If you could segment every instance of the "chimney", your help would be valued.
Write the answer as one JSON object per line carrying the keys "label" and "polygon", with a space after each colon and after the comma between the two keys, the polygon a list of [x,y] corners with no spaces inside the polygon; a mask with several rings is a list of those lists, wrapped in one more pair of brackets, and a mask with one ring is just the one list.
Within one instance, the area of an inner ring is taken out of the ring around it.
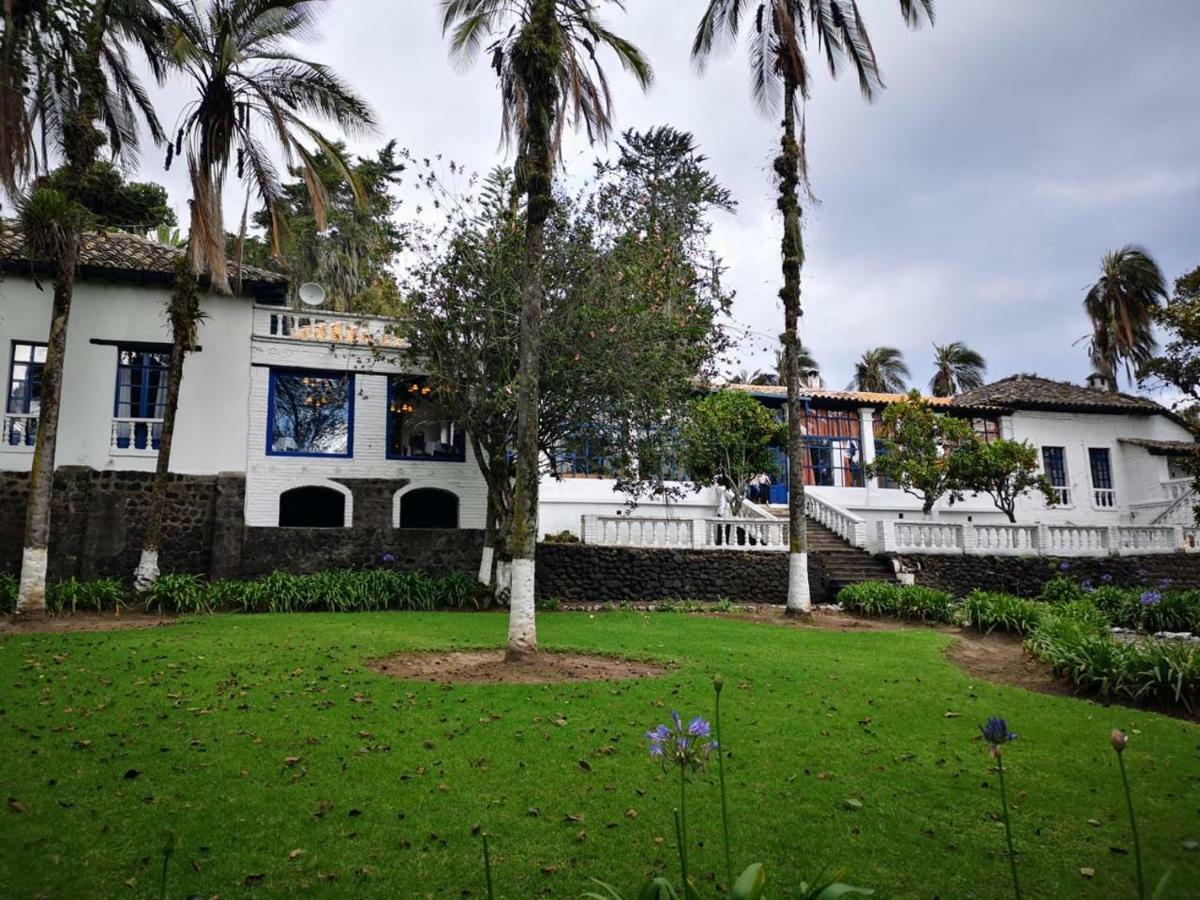
{"label": "chimney", "polygon": [[1087,388],[1095,391],[1110,392],[1115,392],[1116,386],[1113,380],[1106,374],[1096,371],[1088,376],[1085,383]]}
{"label": "chimney", "polygon": [[823,380],[818,369],[814,368],[810,368],[801,371],[800,376],[800,381],[801,387],[809,389],[819,389],[823,388]]}

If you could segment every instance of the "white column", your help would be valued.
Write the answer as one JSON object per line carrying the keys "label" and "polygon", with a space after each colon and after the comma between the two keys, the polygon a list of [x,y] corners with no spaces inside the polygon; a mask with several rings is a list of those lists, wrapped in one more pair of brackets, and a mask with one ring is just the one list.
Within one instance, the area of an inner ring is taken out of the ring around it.
{"label": "white column", "polygon": [[[861,445],[861,454],[864,467],[875,461],[874,416],[874,409],[869,407],[859,408]],[[875,490],[875,479],[865,478],[864,483],[867,491],[868,505]]]}

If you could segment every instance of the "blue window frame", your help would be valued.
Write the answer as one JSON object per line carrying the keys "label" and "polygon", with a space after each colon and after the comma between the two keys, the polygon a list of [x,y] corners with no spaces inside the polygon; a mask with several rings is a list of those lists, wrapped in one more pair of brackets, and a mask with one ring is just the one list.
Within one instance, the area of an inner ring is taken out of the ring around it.
{"label": "blue window frame", "polygon": [[437,406],[433,399],[433,392],[425,376],[415,375],[389,376],[388,382],[387,455],[390,459],[419,461],[464,462],[466,458],[466,435],[446,413]]}
{"label": "blue window frame", "polygon": [[266,443],[267,455],[349,457],[353,455],[354,376],[349,373],[272,369],[270,373]]}
{"label": "blue window frame", "polygon": [[1043,446],[1042,451],[1044,472],[1057,495],[1058,503],[1065,505],[1070,505],[1070,491],[1067,476],[1065,448],[1052,446]]}
{"label": "blue window frame", "polygon": [[44,343],[14,341],[11,346],[11,358],[9,372],[9,387],[4,411],[12,417],[5,417],[3,440],[11,446],[34,446],[36,442],[37,419],[28,417],[36,417],[40,411],[40,392],[47,347]]}
{"label": "blue window frame", "polygon": [[114,405],[114,420],[144,420],[114,422],[113,443],[117,449],[158,450],[161,438],[161,420],[164,416],[169,378],[170,353],[118,346],[117,378]]}

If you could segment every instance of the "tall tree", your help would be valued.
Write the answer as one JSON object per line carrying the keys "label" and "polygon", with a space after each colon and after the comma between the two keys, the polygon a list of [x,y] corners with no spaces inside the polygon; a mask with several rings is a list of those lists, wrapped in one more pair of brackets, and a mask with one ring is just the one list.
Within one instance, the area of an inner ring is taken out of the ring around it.
{"label": "tall tree", "polygon": [[37,159],[35,136],[40,124],[44,169],[49,170],[49,148],[52,144],[67,165],[59,190],[41,182],[20,200],[20,216],[30,257],[50,261],[54,270],[54,295],[47,357],[43,372],[36,448],[31,467],[17,609],[20,614],[44,614],[52,498],[64,352],[81,238],[91,219],[84,205],[86,177],[106,141],[114,153],[135,154],[138,137],[136,118],[140,114],[154,138],[162,134],[155,113],[131,67],[127,45],[136,42],[146,49],[152,70],[160,68],[155,49],[160,23],[156,7],[148,0],[101,0],[97,3],[67,2],[52,9],[42,4],[14,0],[4,4],[5,33],[0,41],[0,147],[8,154],[0,166],[0,182],[12,193]]}
{"label": "tall tree", "polygon": [[1155,312],[1156,323],[1166,331],[1167,343],[1160,354],[1147,362],[1143,368],[1143,374],[1148,379],[1155,379],[1180,391],[1186,399],[1181,405],[1184,412],[1193,415],[1200,407],[1200,265],[1176,279],[1173,294],[1165,306]]}
{"label": "tall tree", "polygon": [[[788,608],[789,614],[810,613],[811,607],[807,562],[807,534],[804,507],[803,460],[803,412],[801,404],[799,320],[801,315],[800,278],[804,257],[799,190],[807,181],[803,125],[797,126],[800,102],[810,96],[814,74],[806,57],[811,42],[827,62],[831,76],[837,77],[841,63],[847,62],[856,70],[862,95],[869,100],[882,87],[877,60],[856,0],[710,0],[698,27],[692,49],[692,59],[702,64],[721,42],[736,40],[743,22],[754,20],[749,39],[752,95],[761,112],[771,115],[783,106],[781,148],[774,165],[778,186],[778,207],[783,217],[781,297],[785,319],[782,342],[785,351],[788,398],[789,519],[790,539]],[[918,26],[923,15],[933,20],[933,0],[899,0],[901,13],[909,26]]]}
{"label": "tall tree", "polygon": [[45,182],[48,186],[65,193],[71,192],[91,215],[97,228],[145,235],[162,227],[176,226],[176,216],[170,205],[165,187],[152,182],[128,182],[119,167],[107,161],[99,161],[90,166],[81,182],[77,180],[69,167],[63,166],[52,172]]}
{"label": "tall tree", "polygon": [[855,373],[847,389],[856,391],[878,393],[904,393],[910,373],[899,348],[883,346],[867,349],[855,365]]}
{"label": "tall tree", "polygon": [[956,341],[943,345],[933,344],[935,353],[934,360],[935,371],[929,385],[932,395],[938,397],[950,397],[967,390],[975,389],[983,386],[986,369],[986,362],[983,356],[960,341]]}
{"label": "tall tree", "polygon": [[[511,526],[513,569],[507,656],[514,660],[537,650],[534,614],[534,580],[539,482],[538,427],[539,318],[544,291],[542,273],[546,223],[553,206],[554,171],[565,122],[584,128],[589,140],[605,139],[611,130],[612,97],[596,51],[606,47],[639,84],[647,87],[653,76],[648,62],[634,45],[607,29],[595,15],[595,0],[443,0],[443,33],[450,33],[451,53],[466,62],[475,57],[488,37],[492,66],[501,84],[502,136],[517,145],[515,191],[526,200],[522,286],[515,487]],[[622,0],[609,0],[620,9]]]}
{"label": "tall tree", "polygon": [[1127,377],[1132,381],[1140,368],[1152,358],[1158,347],[1153,332],[1153,317],[1167,297],[1165,279],[1157,264],[1145,249],[1131,244],[1103,255],[1100,278],[1089,288],[1084,299],[1084,307],[1093,329],[1090,345],[1090,357],[1096,371],[1108,377],[1115,389],[1118,368],[1123,366]]}
{"label": "tall tree", "polygon": [[[158,553],[162,538],[171,447],[186,354],[194,347],[201,314],[199,299],[200,277],[207,277],[218,291],[230,292],[222,214],[223,191],[230,163],[235,161],[237,178],[245,178],[267,211],[273,250],[279,253],[278,205],[283,192],[268,147],[258,135],[267,134],[288,165],[304,170],[317,225],[325,227],[327,195],[318,173],[321,163],[335,167],[359,197],[362,191],[341,150],[309,121],[326,119],[348,133],[364,133],[374,125],[369,106],[328,67],[300,56],[290,48],[313,34],[317,14],[327,0],[208,0],[206,4],[175,2],[167,3],[169,62],[192,81],[198,96],[185,107],[174,143],[168,146],[168,163],[185,149],[192,190],[188,259],[191,277],[179,276],[169,298],[168,316],[173,332],[168,391],[147,526],[135,579],[140,590],[158,578]],[[319,162],[309,144],[325,156]]]}

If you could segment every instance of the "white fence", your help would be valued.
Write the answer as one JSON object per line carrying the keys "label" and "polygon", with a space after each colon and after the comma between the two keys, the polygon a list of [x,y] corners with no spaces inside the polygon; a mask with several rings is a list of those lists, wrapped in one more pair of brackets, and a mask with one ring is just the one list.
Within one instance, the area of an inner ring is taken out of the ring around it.
{"label": "white fence", "polygon": [[1200,532],[1177,525],[1117,526],[995,524],[948,523],[894,520],[877,522],[877,549],[882,552],[925,554],[949,554],[1065,557],[1156,554],[1196,550]]}
{"label": "white fence", "polygon": [[782,520],[736,518],[677,519],[625,516],[585,515],[582,519],[582,538],[585,543],[606,546],[622,546],[651,548],[726,549],[757,551],[779,551],[788,549],[788,525]]}
{"label": "white fence", "polygon": [[255,336],[300,341],[334,344],[349,344],[404,349],[408,347],[408,342],[393,332],[394,322],[385,318],[346,315],[322,312],[306,312],[283,308],[256,306],[253,313],[253,332]]}

